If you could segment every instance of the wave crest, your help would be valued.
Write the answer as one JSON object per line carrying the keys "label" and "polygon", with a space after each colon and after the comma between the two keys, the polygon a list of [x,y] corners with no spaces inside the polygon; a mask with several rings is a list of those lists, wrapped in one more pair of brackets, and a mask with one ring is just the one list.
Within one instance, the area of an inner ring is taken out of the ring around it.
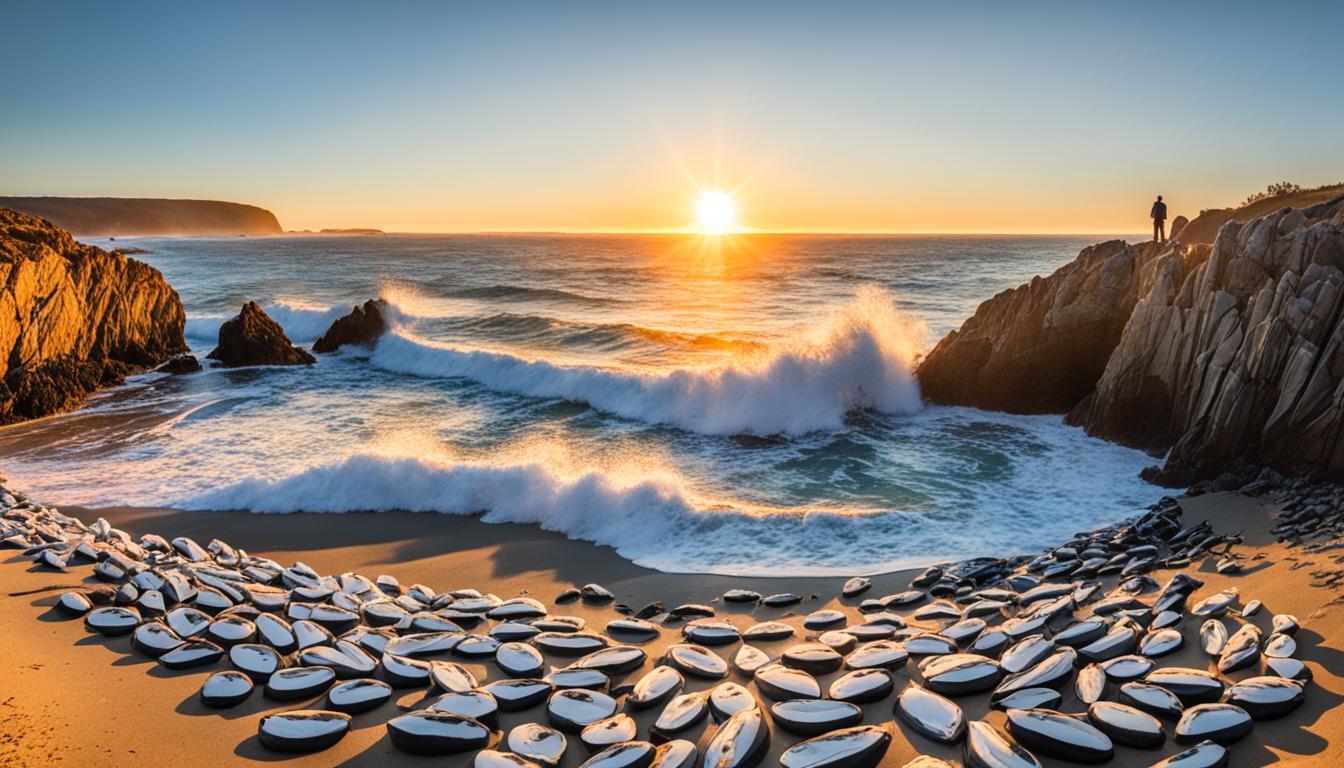
{"label": "wave crest", "polygon": [[464,350],[422,339],[401,328],[384,336],[373,354],[371,362],[387,370],[427,377],[464,377],[498,391],[584,402],[600,410],[647,423],[672,425],[706,434],[796,434],[841,428],[847,412],[867,408],[894,415],[915,414],[922,406],[913,366],[923,338],[923,326],[903,319],[888,294],[872,287],[863,291],[810,338],[777,347],[715,368],[680,369],[664,373],[645,373],[581,366],[566,366],[544,360],[531,360],[500,352]]}

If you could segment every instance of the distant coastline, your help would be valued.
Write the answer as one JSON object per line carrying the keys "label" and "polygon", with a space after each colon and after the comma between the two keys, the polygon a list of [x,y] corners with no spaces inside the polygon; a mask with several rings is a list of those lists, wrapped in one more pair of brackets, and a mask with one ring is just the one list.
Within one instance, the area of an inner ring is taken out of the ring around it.
{"label": "distant coastline", "polygon": [[194,235],[199,236],[261,236],[282,234],[283,230],[273,212],[256,206],[226,201],[147,198],[14,196],[0,198],[0,207],[6,207],[45,219],[76,236]]}

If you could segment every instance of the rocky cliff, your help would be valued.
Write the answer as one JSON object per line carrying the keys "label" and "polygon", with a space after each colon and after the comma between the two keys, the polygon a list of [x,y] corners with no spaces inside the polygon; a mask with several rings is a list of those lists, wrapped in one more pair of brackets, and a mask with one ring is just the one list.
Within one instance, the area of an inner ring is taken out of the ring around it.
{"label": "rocky cliff", "polygon": [[1184,485],[1245,463],[1266,466],[1291,474],[1344,479],[1344,202],[1340,199],[1301,209],[1283,208],[1246,223],[1226,222],[1211,245],[1105,243],[1084,250],[1076,260],[1051,276],[995,296],[929,354],[917,373],[930,400],[1020,412],[1070,411],[1068,419],[1094,435],[1169,455],[1154,480]]}
{"label": "rocky cliff", "polygon": [[283,233],[274,213],[255,206],[219,201],[131,198],[7,197],[0,197],[0,205],[43,218],[76,235],[196,235],[207,236],[274,235]]}
{"label": "rocky cliff", "polygon": [[187,349],[183,336],[185,317],[178,295],[154,268],[125,256],[75,242],[69,234],[36,217],[0,207],[0,424],[53,414],[77,406],[89,392],[105,384],[119,382],[126,373],[156,365]]}

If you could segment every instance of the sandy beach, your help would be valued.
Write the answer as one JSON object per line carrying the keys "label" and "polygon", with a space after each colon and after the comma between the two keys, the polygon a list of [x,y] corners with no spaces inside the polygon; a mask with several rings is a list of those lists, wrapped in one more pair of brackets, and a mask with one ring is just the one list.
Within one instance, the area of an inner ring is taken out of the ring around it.
{"label": "sandy beach", "polygon": [[[266,701],[258,692],[237,709],[207,710],[196,701],[200,684],[214,668],[172,673],[130,650],[128,638],[109,639],[87,633],[79,620],[63,620],[47,608],[62,591],[79,587],[87,567],[64,574],[34,569],[15,552],[0,562],[5,594],[0,604],[0,667],[6,670],[0,708],[0,765],[167,765],[189,760],[201,765],[233,765],[280,760],[294,765],[468,764],[469,758],[416,758],[393,749],[383,722],[422,699],[424,690],[399,691],[391,703],[355,718],[353,731],[335,747],[312,755],[288,757],[265,751],[255,737],[260,715],[299,707]],[[89,522],[99,516],[133,534],[187,535],[204,542],[216,535],[249,552],[282,562],[303,561],[324,574],[356,570],[372,577],[384,573],[444,590],[469,586],[507,598],[526,594],[549,604],[562,590],[591,581],[606,585],[623,604],[707,602],[740,627],[775,618],[800,628],[803,615],[822,607],[837,607],[856,618],[859,599],[838,599],[842,579],[769,579],[659,573],[632,565],[611,551],[526,526],[483,524],[475,519],[427,514],[267,515],[158,509],[64,509]],[[1245,531],[1246,571],[1229,577],[1215,573],[1212,558],[1191,568],[1206,583],[1193,600],[1235,584],[1243,602],[1259,597],[1266,606],[1251,620],[1266,629],[1274,613],[1294,613],[1301,621],[1298,655],[1315,674],[1303,706],[1281,720],[1261,723],[1230,750],[1232,765],[1292,764],[1331,765],[1343,761],[1344,691],[1340,609],[1334,591],[1312,586],[1313,572],[1337,567],[1328,555],[1304,556],[1272,539],[1272,503],[1226,493],[1182,499],[1186,525],[1208,518],[1220,532]],[[959,761],[961,751],[921,738],[892,717],[892,697],[863,707],[867,722],[881,723],[895,735],[883,766],[900,766],[922,753]],[[806,600],[793,608],[737,607],[717,599],[731,587],[801,594]],[[1212,666],[1197,645],[1198,621],[1188,617],[1181,627],[1188,641],[1181,651],[1163,659],[1162,666]],[[579,603],[556,607],[554,612],[580,616],[596,631],[618,615],[612,607]],[[1161,752],[1118,748],[1115,765],[1147,765],[1179,750],[1170,739]],[[900,571],[873,577],[872,596],[905,590],[912,574]],[[984,718],[1002,726],[1002,712],[988,712],[983,695],[959,698],[969,720]],[[681,633],[673,624],[645,647],[652,663]],[[535,708],[502,716],[502,729],[545,715]],[[767,764],[798,739],[776,730]],[[574,738],[563,765],[578,766],[587,756]],[[504,676],[491,664],[469,664],[482,680]],[[1069,684],[1061,711],[1083,712]],[[797,639],[758,644],[765,652],[776,655]],[[896,672],[898,691],[915,673],[912,663]],[[703,744],[713,726],[697,726],[692,732]],[[691,679],[688,690],[708,689],[712,684]],[[640,713],[641,734],[655,715]],[[1238,679],[1256,674],[1255,667],[1229,676]],[[820,677],[824,689],[835,675]],[[1162,583],[1170,572],[1152,574]],[[746,682],[736,670],[729,679]],[[1045,765],[1065,765],[1042,757]],[[731,657],[733,645],[719,651]]]}

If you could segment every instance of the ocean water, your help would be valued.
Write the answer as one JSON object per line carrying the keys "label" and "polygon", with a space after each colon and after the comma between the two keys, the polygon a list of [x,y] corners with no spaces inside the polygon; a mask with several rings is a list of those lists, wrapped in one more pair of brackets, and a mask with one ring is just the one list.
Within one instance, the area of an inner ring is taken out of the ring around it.
{"label": "ocean water", "polygon": [[390,236],[120,240],[149,252],[137,256],[162,270],[186,306],[188,342],[199,357],[211,351],[220,324],[247,299],[258,300],[296,343],[308,345],[354,304],[379,295],[393,304],[394,329],[372,349],[347,349],[300,368],[214,369],[188,376],[144,375],[95,397],[78,412],[0,430],[0,466],[13,482],[49,503],[169,505],[195,509],[246,509],[261,513],[403,510],[482,516],[486,521],[525,522],[612,547],[636,563],[664,570],[750,574],[858,574],[976,555],[1024,552],[1132,514],[1162,494],[1136,477],[1150,457],[1090,438],[1053,416],[1026,417],[923,405],[912,369],[917,357],[994,293],[1059,267],[1097,237],[881,237],[745,236],[720,240],[690,236]]}

